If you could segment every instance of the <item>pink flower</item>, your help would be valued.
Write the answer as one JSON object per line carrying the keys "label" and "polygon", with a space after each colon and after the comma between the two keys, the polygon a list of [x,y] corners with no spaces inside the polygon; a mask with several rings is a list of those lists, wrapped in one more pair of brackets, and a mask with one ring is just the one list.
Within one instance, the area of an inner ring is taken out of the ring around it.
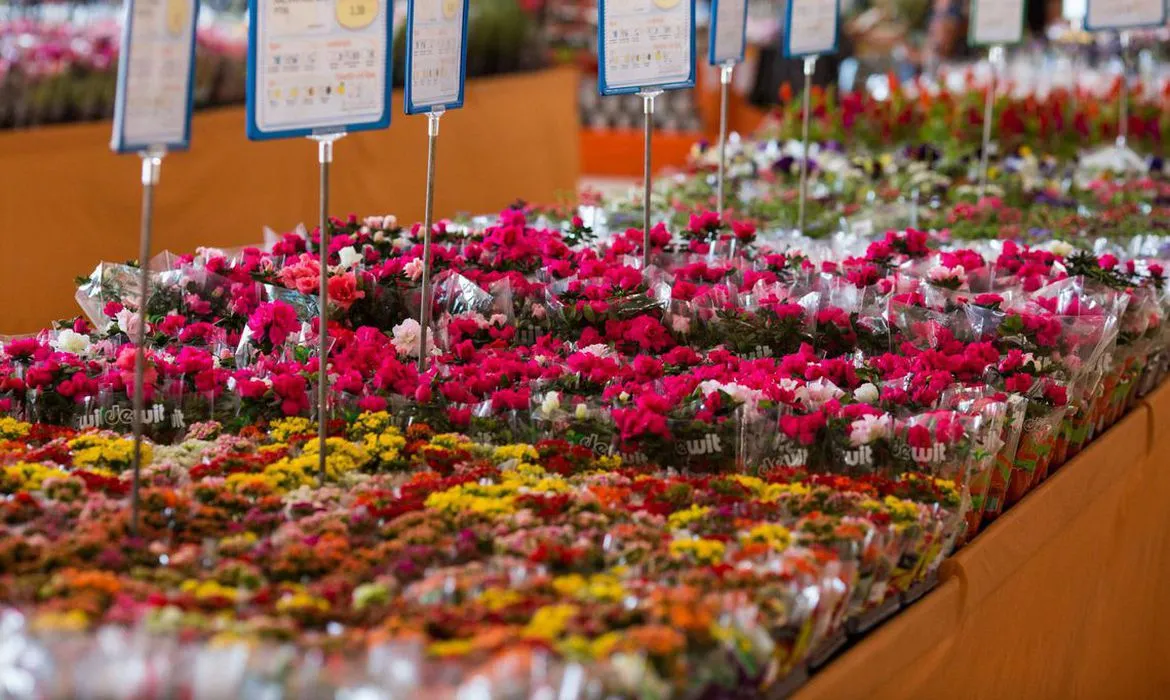
{"label": "pink flower", "polygon": [[293,331],[299,325],[295,310],[292,306],[283,301],[260,304],[248,320],[248,326],[258,340],[268,342],[275,346],[283,345]]}

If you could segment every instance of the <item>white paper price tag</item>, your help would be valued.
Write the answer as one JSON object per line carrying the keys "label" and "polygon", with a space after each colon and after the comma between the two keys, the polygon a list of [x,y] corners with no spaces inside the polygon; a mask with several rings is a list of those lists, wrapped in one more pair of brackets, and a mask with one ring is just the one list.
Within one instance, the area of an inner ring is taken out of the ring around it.
{"label": "white paper price tag", "polygon": [[406,113],[413,114],[427,112],[437,108],[450,109],[462,106],[463,101],[466,66],[468,0],[409,0],[406,36]]}
{"label": "white paper price tag", "polygon": [[709,63],[715,65],[742,61],[745,55],[746,37],[747,0],[712,0]]}
{"label": "white paper price tag", "polygon": [[195,25],[198,8],[198,0],[128,0],[119,63],[112,146],[118,152],[136,151],[155,146],[172,150],[185,149],[189,142],[193,87]]}
{"label": "white paper price tag", "polygon": [[974,46],[1015,44],[1021,41],[1023,36],[1023,22],[1024,0],[972,0],[972,17],[970,22],[969,43]]}
{"label": "white paper price tag", "polygon": [[638,92],[642,88],[672,88],[689,87],[694,84],[695,37],[694,20],[694,0],[599,0],[599,90],[604,95]]}
{"label": "white paper price tag", "polygon": [[248,136],[255,140],[307,135],[327,130],[348,131],[384,128],[390,123],[391,0],[253,0],[250,4],[248,71]]}
{"label": "white paper price tag", "polygon": [[838,0],[788,0],[784,29],[784,52],[786,57],[801,57],[831,53],[836,50],[838,42],[839,8]]}
{"label": "white paper price tag", "polygon": [[1146,27],[1160,26],[1166,24],[1166,13],[1165,0],[1088,0],[1085,18],[1085,28],[1092,31],[1103,30],[1119,30]]}

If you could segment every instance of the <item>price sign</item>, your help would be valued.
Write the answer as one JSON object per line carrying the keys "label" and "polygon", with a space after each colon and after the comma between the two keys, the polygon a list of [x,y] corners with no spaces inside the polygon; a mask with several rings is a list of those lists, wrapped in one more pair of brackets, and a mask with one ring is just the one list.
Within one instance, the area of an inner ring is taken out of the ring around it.
{"label": "price sign", "polygon": [[1020,42],[1023,37],[1023,24],[1024,0],[972,0],[972,16],[969,25],[969,43],[973,46],[998,45],[1008,45]]}
{"label": "price sign", "polygon": [[247,111],[248,137],[255,140],[302,136],[331,131],[356,131],[385,128],[390,124],[392,0],[253,0],[249,4]]}
{"label": "price sign", "polygon": [[744,59],[746,40],[747,0],[712,0],[709,57],[709,64],[718,65],[734,62],[738,63]]}
{"label": "price sign", "polygon": [[788,0],[783,35],[784,56],[789,57],[801,57],[825,54],[836,51],[839,34],[839,9],[838,0]]}
{"label": "price sign", "polygon": [[1085,28],[1091,31],[1106,30],[1121,30],[1164,25],[1167,21],[1166,14],[1165,0],[1088,0],[1085,17]]}
{"label": "price sign", "polygon": [[111,146],[118,153],[140,151],[155,147],[181,151],[189,146],[193,97],[195,34],[198,0],[127,0],[122,40],[123,48],[119,60],[113,131]]}
{"label": "price sign", "polygon": [[636,93],[645,88],[668,89],[690,87],[695,83],[695,47],[694,0],[599,0],[600,20],[598,24],[599,64],[599,91],[603,95]]}
{"label": "price sign", "polygon": [[454,109],[463,105],[467,55],[468,13],[468,0],[408,0],[406,33],[405,110],[407,114],[417,114],[440,109]]}

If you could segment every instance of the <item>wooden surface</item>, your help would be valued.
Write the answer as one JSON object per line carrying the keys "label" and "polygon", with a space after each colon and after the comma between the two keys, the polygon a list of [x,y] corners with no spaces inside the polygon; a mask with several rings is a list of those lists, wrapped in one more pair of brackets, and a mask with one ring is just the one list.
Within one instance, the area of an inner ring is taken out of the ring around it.
{"label": "wooden surface", "polygon": [[[73,298],[75,276],[89,274],[98,262],[137,258],[141,196],[139,158],[109,152],[110,124],[105,122],[0,133],[0,226],[0,334],[29,333],[44,327],[50,320],[79,313]],[[518,199],[548,203],[575,192],[580,171],[577,105],[578,75],[571,67],[469,82],[464,107],[443,116],[437,151],[436,216],[494,212]],[[199,112],[194,118],[191,151],[166,157],[156,200],[154,251],[192,252],[197,246],[236,246],[261,242],[264,225],[280,231],[318,220],[318,173],[316,145],[303,138],[257,143],[247,141],[243,108]],[[401,115],[402,95],[395,92],[393,123],[388,130],[350,135],[337,143],[332,178],[331,214],[395,214],[409,223],[421,219],[425,186],[426,118]]]}

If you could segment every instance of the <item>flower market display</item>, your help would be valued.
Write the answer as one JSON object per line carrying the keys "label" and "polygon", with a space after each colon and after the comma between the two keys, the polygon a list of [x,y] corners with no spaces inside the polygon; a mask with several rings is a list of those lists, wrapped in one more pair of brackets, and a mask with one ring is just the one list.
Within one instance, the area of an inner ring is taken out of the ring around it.
{"label": "flower market display", "polygon": [[[101,263],[77,288],[83,314],[30,337],[6,339],[0,357],[0,633],[7,641],[3,669],[35,697],[287,694],[302,697],[366,689],[400,697],[782,697],[835,650],[928,591],[946,557],[1042,484],[1164,378],[1170,358],[1161,230],[1170,184],[1155,167],[1125,179],[1017,149],[1000,160],[981,198],[969,162],[922,147],[860,157],[820,147],[813,175],[814,236],[786,230],[794,179],[791,148],[776,142],[735,143],[728,212],[712,212],[710,153],[699,147],[690,172],[657,184],[649,266],[642,268],[643,231],[622,227],[636,203],[587,200],[568,207],[514,206],[495,217],[441,222],[433,230],[433,328],[421,342],[422,231],[388,216],[332,220],[328,249],[328,433],[323,470],[316,427],[318,231],[298,229],[251,248],[161,254],[149,263],[151,291],[139,299],[136,264]],[[146,304],[145,449],[136,513],[130,507],[135,338],[141,303]]]}

